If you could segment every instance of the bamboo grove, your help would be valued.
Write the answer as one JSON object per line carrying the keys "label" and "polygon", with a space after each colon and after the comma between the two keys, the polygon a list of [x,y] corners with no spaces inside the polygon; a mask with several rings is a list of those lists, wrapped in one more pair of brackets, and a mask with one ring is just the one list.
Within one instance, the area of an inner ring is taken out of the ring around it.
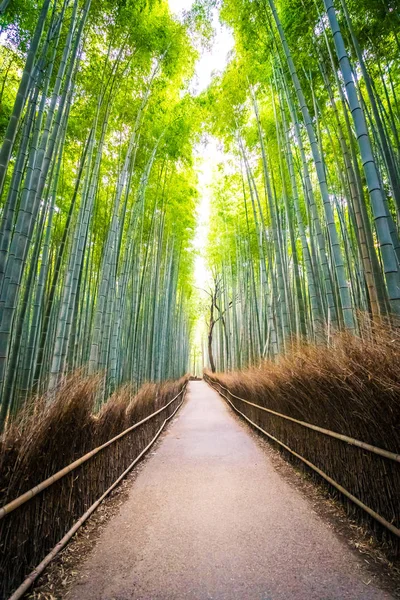
{"label": "bamboo grove", "polygon": [[4,140],[0,152],[1,219],[0,232],[0,354],[1,424],[19,409],[32,394],[46,394],[50,399],[66,372],[79,368],[104,374],[99,406],[120,384],[130,380],[138,388],[142,382],[176,379],[188,370],[192,259],[192,240],[195,224],[196,182],[192,162],[192,145],[197,132],[193,99],[187,92],[197,54],[190,40],[187,26],[172,18],[166,2],[108,2],[104,0],[44,0],[1,4],[1,136]]}
{"label": "bamboo grove", "polygon": [[395,0],[355,2],[351,0],[224,0],[221,11],[222,18],[234,31],[235,53],[225,72],[214,80],[208,92],[210,130],[222,142],[229,158],[217,170],[213,191],[209,259],[213,274],[208,323],[209,366],[220,371],[244,367],[285,352],[294,337],[318,344],[326,344],[338,329],[365,335],[381,317],[395,324],[400,313],[400,225],[399,62],[400,4]]}
{"label": "bamboo grove", "polygon": [[[383,317],[396,325],[400,312],[400,213],[399,0],[197,0],[181,19],[172,16],[166,0],[17,0],[0,2],[1,45],[0,182],[0,421],[1,427],[33,395],[46,395],[49,401],[67,373],[76,369],[104,375],[98,406],[121,384],[179,378],[187,370],[197,298],[193,290],[194,237],[198,191],[193,151],[203,133],[217,137],[227,154],[213,182],[208,259],[213,278],[208,309],[208,353],[211,369],[226,370],[244,367],[286,352],[294,338],[325,345],[338,329],[362,335]],[[190,89],[199,47],[208,40],[214,10],[233,32],[236,45],[224,73],[215,75],[208,89],[197,95]]]}

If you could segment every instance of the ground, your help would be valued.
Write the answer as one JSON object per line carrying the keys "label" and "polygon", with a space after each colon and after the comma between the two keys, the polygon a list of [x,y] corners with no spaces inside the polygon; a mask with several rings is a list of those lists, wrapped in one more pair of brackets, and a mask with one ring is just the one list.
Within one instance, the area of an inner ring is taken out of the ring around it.
{"label": "ground", "polygon": [[[295,475],[293,470],[232,413],[218,395],[203,382],[191,382],[189,396],[174,422],[133,480],[126,484],[124,494],[108,506],[112,515],[99,533],[97,543],[93,545],[93,536],[88,534],[77,562],[65,572],[64,584],[60,578],[48,597],[73,600],[149,600],[191,598],[195,599],[322,600],[334,599],[377,600],[396,597],[392,586],[378,575],[371,560],[354,551],[346,541],[346,531],[337,532],[338,515],[334,516],[326,502],[307,488],[312,486]],[[35,597],[44,597],[46,592],[42,589]]]}

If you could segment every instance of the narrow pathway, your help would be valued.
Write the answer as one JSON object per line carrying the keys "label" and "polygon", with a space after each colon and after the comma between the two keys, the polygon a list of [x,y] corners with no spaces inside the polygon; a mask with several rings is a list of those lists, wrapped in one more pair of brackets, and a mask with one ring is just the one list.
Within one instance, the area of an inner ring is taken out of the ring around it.
{"label": "narrow pathway", "polygon": [[392,597],[369,584],[360,560],[337,538],[326,523],[312,511],[311,504],[274,469],[268,456],[249,432],[232,414],[217,394],[203,382],[191,382],[189,396],[184,407],[131,487],[128,499],[104,530],[94,550],[88,557],[68,598],[75,600],[157,600],[187,599],[244,600],[379,600]]}

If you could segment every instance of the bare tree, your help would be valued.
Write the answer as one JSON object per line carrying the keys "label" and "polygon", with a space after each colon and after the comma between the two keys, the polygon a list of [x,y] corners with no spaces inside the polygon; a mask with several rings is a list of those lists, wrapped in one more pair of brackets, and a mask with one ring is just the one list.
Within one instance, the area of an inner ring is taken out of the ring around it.
{"label": "bare tree", "polygon": [[224,315],[228,309],[232,306],[232,300],[229,304],[228,307],[222,310],[219,304],[219,300],[223,291],[222,286],[222,277],[217,274],[213,274],[213,286],[208,290],[204,290],[210,298],[210,309],[209,318],[207,322],[208,332],[208,354],[211,371],[214,373],[216,369],[212,346],[214,328],[217,322],[221,320],[223,325],[226,343],[228,350],[228,340]]}

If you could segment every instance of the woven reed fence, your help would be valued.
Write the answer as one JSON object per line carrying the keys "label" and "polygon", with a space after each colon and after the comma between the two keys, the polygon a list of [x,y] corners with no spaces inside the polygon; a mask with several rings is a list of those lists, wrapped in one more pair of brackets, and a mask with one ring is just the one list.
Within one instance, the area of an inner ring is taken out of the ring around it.
{"label": "woven reed fence", "polygon": [[187,377],[163,384],[146,384],[134,398],[128,386],[116,392],[97,415],[92,413],[99,379],[72,376],[61,388],[54,403],[44,409],[40,415],[31,415],[21,424],[7,433],[0,444],[0,506],[4,506],[81,457],[168,404],[175,397],[174,401],[165,409],[102,450],[78,467],[2,518],[0,522],[0,598],[7,598],[12,592],[94,502],[100,497],[152,440],[166,419],[172,415],[182,400],[182,391],[187,382]]}
{"label": "woven reed fence", "polygon": [[[387,451],[389,457],[383,456],[354,444],[306,426],[295,421],[295,411],[290,415],[279,416],[263,409],[269,408],[268,395],[263,395],[259,388],[255,398],[254,390],[249,390],[246,398],[245,383],[239,391],[234,384],[228,390],[226,380],[230,377],[207,372],[203,378],[240,413],[256,427],[262,429],[287,459],[304,469],[317,481],[327,485],[331,494],[340,499],[345,506],[348,514],[370,530],[379,542],[383,544],[392,558],[400,558],[400,455]],[[358,505],[309,465],[307,461],[325,474],[356,499],[377,514],[376,519]],[[378,521],[378,515],[388,522],[387,527]],[[393,527],[393,532],[387,528]],[[284,416],[292,417],[287,420]]]}

